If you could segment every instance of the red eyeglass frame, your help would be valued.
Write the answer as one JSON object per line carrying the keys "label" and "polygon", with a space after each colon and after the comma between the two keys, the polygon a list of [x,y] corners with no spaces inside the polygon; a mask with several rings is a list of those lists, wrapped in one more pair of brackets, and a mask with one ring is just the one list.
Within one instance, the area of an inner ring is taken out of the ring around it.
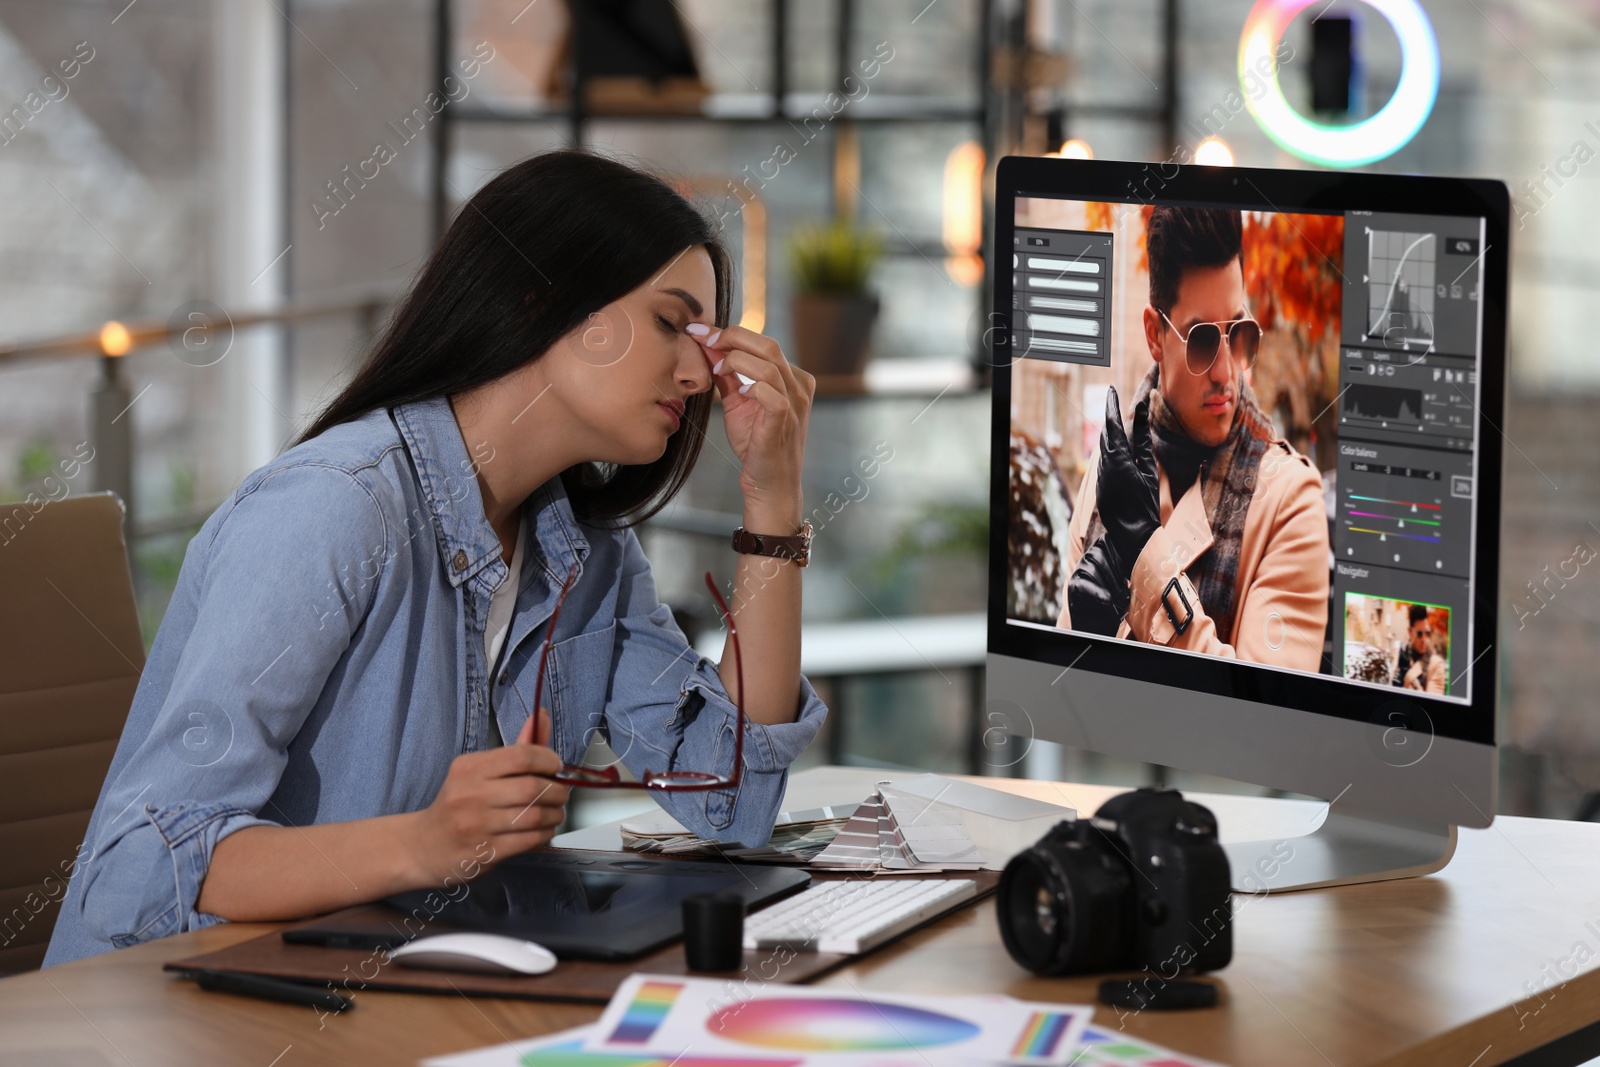
{"label": "red eyeglass frame", "polygon": [[[741,781],[743,736],[747,722],[742,707],[743,691],[742,660],[736,629],[731,612],[709,571],[705,573],[705,581],[722,614],[733,650],[737,691],[734,701],[736,712],[734,767],[731,775],[725,777],[704,772],[686,771],[655,772],[646,770],[638,781],[623,779],[615,764],[602,768],[591,768],[564,764],[552,778],[556,781],[574,788],[635,789],[662,792],[704,791],[737,787]],[[562,586],[549,621],[536,675],[535,705],[544,689],[545,667],[561,608],[576,578],[579,565],[575,562]]]}

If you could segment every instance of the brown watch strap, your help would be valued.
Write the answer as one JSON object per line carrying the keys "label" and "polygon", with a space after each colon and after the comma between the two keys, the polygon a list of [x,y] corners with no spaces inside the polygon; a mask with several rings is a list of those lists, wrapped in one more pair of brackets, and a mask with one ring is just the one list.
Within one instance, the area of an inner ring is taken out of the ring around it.
{"label": "brown watch strap", "polygon": [[805,522],[798,533],[790,535],[757,534],[740,527],[734,531],[731,542],[734,551],[741,553],[793,560],[803,567],[809,563],[809,549],[812,530],[809,522]]}

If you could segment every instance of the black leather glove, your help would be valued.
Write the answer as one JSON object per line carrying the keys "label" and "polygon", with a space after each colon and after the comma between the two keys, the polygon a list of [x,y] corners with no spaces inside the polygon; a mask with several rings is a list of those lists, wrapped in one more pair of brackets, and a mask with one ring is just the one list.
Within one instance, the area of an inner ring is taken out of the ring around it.
{"label": "black leather glove", "polygon": [[1159,481],[1148,418],[1149,396],[1135,408],[1132,441],[1123,428],[1118,397],[1114,387],[1108,389],[1105,426],[1101,439],[1096,506],[1106,532],[1087,548],[1067,584],[1068,607],[1073,629],[1113,636],[1131,604],[1130,580],[1134,562],[1159,524]]}
{"label": "black leather glove", "polygon": [[1122,566],[1103,534],[1083,554],[1068,583],[1067,596],[1072,629],[1110,636],[1114,636],[1131,603],[1131,595],[1128,576],[1121,576]]}
{"label": "black leather glove", "polygon": [[1108,390],[1104,429],[1100,439],[1100,455],[1097,490],[1097,509],[1124,582],[1130,580],[1133,563],[1160,524],[1159,479],[1149,422],[1149,395],[1135,408],[1131,441],[1124,429],[1116,390],[1111,386]]}

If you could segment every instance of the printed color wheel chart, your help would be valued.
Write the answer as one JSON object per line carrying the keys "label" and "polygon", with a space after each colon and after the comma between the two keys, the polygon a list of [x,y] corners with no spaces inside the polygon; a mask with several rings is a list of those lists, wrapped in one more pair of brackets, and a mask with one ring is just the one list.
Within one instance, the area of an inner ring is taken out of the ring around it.
{"label": "printed color wheel chart", "polygon": [[[1370,118],[1348,125],[1328,125],[1307,120],[1288,103],[1279,84],[1276,51],[1293,18],[1316,0],[1258,0],[1247,17],[1240,40],[1238,70],[1247,106],[1262,128],[1280,147],[1306,160],[1334,167],[1356,167],[1388,157],[1409,142],[1421,128],[1434,106],[1440,80],[1440,56],[1435,33],[1418,0],[1364,0],[1389,22],[1399,41],[1402,58],[1402,74],[1390,100]],[[1245,78],[1253,70],[1272,70],[1265,91],[1251,93]]]}
{"label": "printed color wheel chart", "polygon": [[723,1056],[661,1056],[597,1053],[584,1050],[581,1041],[573,1041],[569,1045],[532,1051],[519,1058],[523,1067],[642,1067],[799,1067],[804,1061],[800,1059],[777,1059],[764,1056],[747,1059]]}
{"label": "printed color wheel chart", "polygon": [[789,999],[774,997],[733,1005],[715,1012],[706,1023],[707,1031],[732,1041],[760,1047],[815,1052],[852,1052],[934,1047],[962,1042],[977,1036],[981,1028],[969,1022],[936,1012],[894,1004],[847,999]]}

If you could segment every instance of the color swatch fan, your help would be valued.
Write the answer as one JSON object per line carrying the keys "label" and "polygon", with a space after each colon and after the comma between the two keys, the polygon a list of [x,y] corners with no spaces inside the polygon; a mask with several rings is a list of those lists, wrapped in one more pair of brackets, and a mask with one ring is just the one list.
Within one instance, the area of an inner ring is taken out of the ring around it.
{"label": "color swatch fan", "polygon": [[983,858],[962,826],[948,811],[919,797],[896,793],[886,785],[860,804],[854,815],[837,834],[832,843],[812,860],[813,867],[910,873],[981,869]]}

